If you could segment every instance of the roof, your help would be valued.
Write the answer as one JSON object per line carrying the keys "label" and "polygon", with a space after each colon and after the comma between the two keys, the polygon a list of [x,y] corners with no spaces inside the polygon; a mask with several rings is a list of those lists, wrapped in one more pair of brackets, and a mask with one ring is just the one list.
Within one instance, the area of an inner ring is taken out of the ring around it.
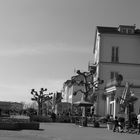
{"label": "roof", "polygon": [[118,28],[114,27],[109,27],[97,26],[97,29],[99,33],[119,33]]}
{"label": "roof", "polygon": [[[109,27],[101,26],[97,26],[97,30],[99,33],[103,33],[116,34],[122,34],[119,30],[120,27],[132,28],[134,28],[135,30],[134,34],[135,35],[140,35],[140,29],[135,29],[135,28],[135,26],[124,25],[120,25],[119,27]],[[132,34],[131,33],[131,35],[132,35]]]}
{"label": "roof", "polygon": [[[96,42],[97,32],[101,33],[102,34],[114,34],[129,35],[136,35],[140,36],[140,29],[135,29],[136,27],[134,24],[133,26],[127,25],[120,25],[117,27],[112,27],[100,26],[96,26],[95,37],[94,43],[94,47],[93,52],[95,52],[95,48]],[[128,34],[120,32],[120,29],[121,27],[124,28],[134,29],[134,32],[132,34]]]}

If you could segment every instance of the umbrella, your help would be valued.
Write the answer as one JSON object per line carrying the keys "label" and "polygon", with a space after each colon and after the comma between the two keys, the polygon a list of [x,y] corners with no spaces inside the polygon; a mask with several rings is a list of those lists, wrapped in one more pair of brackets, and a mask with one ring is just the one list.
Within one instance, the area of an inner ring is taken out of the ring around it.
{"label": "umbrella", "polygon": [[81,106],[85,107],[89,107],[93,106],[93,103],[85,101],[78,101],[74,103],[75,105],[79,106],[83,107]]}
{"label": "umbrella", "polygon": [[82,126],[87,126],[87,120],[86,107],[90,107],[93,106],[93,103],[85,101],[82,99],[80,99],[82,100],[74,103],[74,104],[81,107],[82,107],[86,108],[82,110],[82,119],[81,117]]}

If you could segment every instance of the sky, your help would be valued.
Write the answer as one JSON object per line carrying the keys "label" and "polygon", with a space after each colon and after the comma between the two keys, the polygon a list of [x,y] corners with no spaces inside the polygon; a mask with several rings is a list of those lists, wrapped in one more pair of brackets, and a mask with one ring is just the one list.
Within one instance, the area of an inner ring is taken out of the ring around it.
{"label": "sky", "polygon": [[31,102],[31,94],[30,94],[32,87],[38,91],[42,88],[46,88],[49,90],[45,93],[61,91],[63,86],[63,83],[74,75],[74,70],[79,69],[84,71],[88,71],[88,62],[93,60],[93,53],[94,39],[96,26],[113,26],[117,27],[120,25],[132,25],[136,24],[136,28],[140,28],[140,0],[68,0],[0,0],[0,101]]}

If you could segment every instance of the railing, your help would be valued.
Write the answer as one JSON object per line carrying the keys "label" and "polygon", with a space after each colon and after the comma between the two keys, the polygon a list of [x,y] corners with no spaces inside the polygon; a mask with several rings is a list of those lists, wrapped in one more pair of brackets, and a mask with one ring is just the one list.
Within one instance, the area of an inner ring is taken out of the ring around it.
{"label": "railing", "polygon": [[107,80],[106,87],[114,86],[118,84],[119,83],[115,80],[117,79],[110,79],[108,82]]}

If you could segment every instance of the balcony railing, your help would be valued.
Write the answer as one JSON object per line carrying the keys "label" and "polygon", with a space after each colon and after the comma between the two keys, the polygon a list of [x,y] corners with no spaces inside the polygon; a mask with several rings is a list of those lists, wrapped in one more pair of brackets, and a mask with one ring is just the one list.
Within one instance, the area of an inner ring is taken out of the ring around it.
{"label": "balcony railing", "polygon": [[95,75],[97,67],[97,66],[98,65],[93,62],[89,62],[88,67],[88,71],[93,72]]}
{"label": "balcony railing", "polygon": [[106,86],[107,87],[115,86],[118,85],[118,81],[117,83],[116,79],[109,79],[111,80],[107,81]]}

